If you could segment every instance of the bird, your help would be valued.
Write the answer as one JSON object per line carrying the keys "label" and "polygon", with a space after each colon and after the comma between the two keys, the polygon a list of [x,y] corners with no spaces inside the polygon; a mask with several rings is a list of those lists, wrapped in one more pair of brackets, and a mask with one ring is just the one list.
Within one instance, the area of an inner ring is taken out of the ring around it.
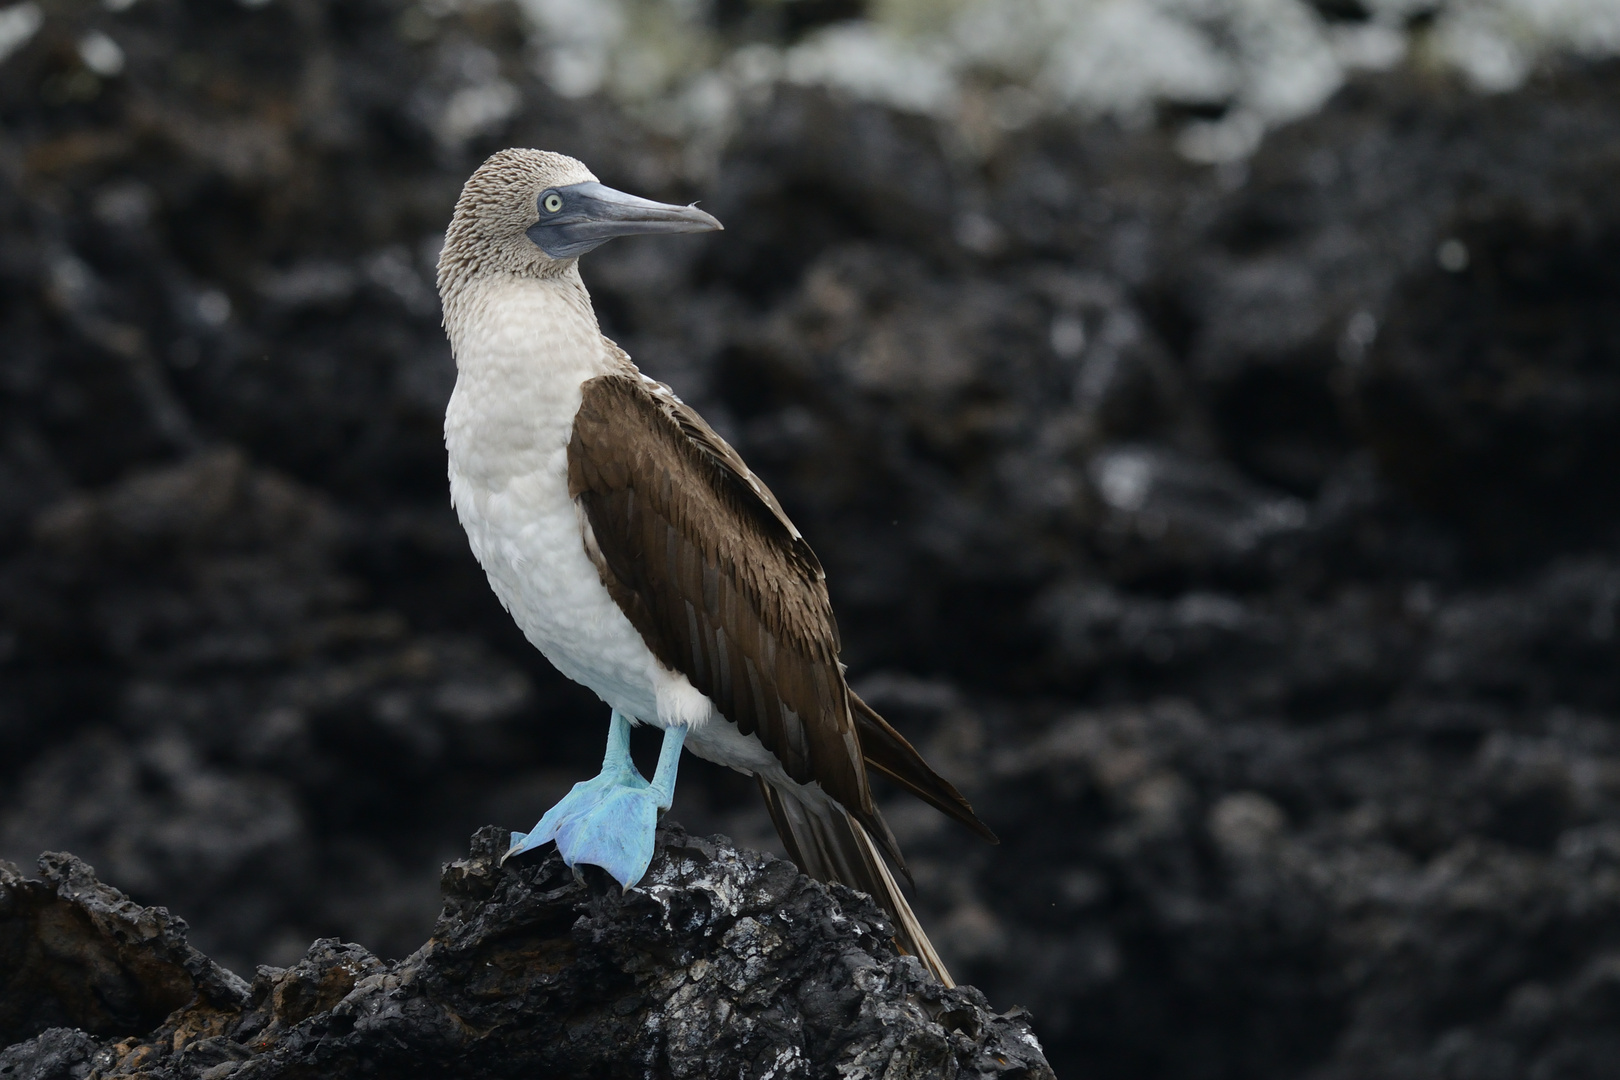
{"label": "bird", "polygon": [[[606,187],[577,159],[555,152],[514,147],[494,153],[471,174],[456,202],[436,269],[444,323],[457,371],[444,428],[452,504],[494,592],[529,641],[563,674],[595,692],[609,708],[608,742],[600,775],[579,783],[527,833],[513,833],[508,858],[554,841],[568,866],[598,865],[629,890],[651,863],[658,814],[670,807],[682,749],[755,778],[787,853],[807,875],[867,892],[890,914],[898,948],[917,957],[944,985],[955,985],[889,868],[910,877],[895,838],[873,800],[870,777],[879,773],[991,843],[999,842],[960,793],[848,685],[823,567],[776,497],[727,442],[668,386],[645,375],[601,329],[579,269],[580,257],[616,236],[719,231],[722,223],[698,206],[660,203]],[[633,725],[660,728],[663,742],[652,781],[643,778],[629,756]]]}

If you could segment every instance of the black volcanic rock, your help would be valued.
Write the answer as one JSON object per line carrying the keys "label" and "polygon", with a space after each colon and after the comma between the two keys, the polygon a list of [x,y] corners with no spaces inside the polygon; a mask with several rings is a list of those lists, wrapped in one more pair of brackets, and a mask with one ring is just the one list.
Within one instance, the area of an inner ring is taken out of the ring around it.
{"label": "black volcanic rock", "polygon": [[47,1028],[69,1025],[99,1036],[123,1036],[148,1032],[176,1009],[195,1003],[204,1008],[241,1007],[249,990],[240,978],[214,964],[186,942],[186,925],[160,908],[144,908],[97,880],[91,868],[70,855],[49,852],[38,860],[43,881],[26,878],[9,863],[0,864],[0,1043],[20,1042]]}
{"label": "black volcanic rock", "polygon": [[356,898],[343,882],[365,878],[391,896],[364,917],[371,926],[392,926],[383,941],[403,953],[423,934],[429,919],[400,905],[432,903],[431,878],[400,873],[399,853],[431,858],[446,846],[402,839],[394,857],[357,856],[354,836],[379,814],[397,831],[411,821],[400,786],[413,787],[423,813],[463,765],[477,770],[486,789],[502,783],[501,760],[526,738],[512,723],[533,693],[525,674],[467,636],[411,634],[398,613],[368,603],[362,586],[344,565],[353,524],[317,493],[225,449],[197,454],[179,465],[135,473],[112,489],[63,500],[36,520],[32,545],[0,571],[0,609],[17,638],[8,695],[14,719],[0,731],[0,773],[10,797],[0,816],[0,841],[13,851],[36,837],[93,854],[105,872],[139,895],[160,895],[210,928],[202,940],[229,964],[262,957],[265,932],[303,923],[287,950],[294,956]]}
{"label": "black volcanic rock", "polygon": [[251,988],[185,945],[185,924],[163,910],[135,906],[70,855],[43,856],[44,882],[0,866],[0,956],[9,975],[0,987],[0,1038],[18,1043],[0,1053],[0,1073],[9,1080],[136,1075],[177,1080],[321,1075],[668,1077],[881,1075],[890,1078],[1053,1077],[1023,1013],[994,1014],[973,988],[944,989],[913,958],[896,956],[885,917],[865,896],[813,882],[786,863],[665,825],[648,876],[627,893],[592,870],[577,880],[554,851],[520,870],[497,862],[509,834],[491,826],[474,836],[472,855],[443,869],[445,906],[430,941],[401,962],[383,962],[359,946],[320,939],[289,969],[261,967]]}

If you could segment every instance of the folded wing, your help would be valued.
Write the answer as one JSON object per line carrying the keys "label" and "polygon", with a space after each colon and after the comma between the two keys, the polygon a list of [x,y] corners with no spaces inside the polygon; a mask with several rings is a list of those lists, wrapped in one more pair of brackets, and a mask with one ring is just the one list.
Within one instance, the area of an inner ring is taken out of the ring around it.
{"label": "folded wing", "polygon": [[994,838],[955,789],[930,769],[908,742],[848,689],[838,657],[840,644],[821,565],[773,496],[725,441],[669,389],[631,370],[586,381],[568,452],[569,487],[586,523],[585,539],[605,586],[660,661],[685,675],[740,732],[756,734],[794,782],[819,785],[848,815],[848,827],[800,800],[766,789],[767,802],[789,852],[806,872],[869,892],[892,911],[907,946],[945,974],[876,851],[905,871],[898,847],[872,800],[866,766],[870,765],[986,838]]}

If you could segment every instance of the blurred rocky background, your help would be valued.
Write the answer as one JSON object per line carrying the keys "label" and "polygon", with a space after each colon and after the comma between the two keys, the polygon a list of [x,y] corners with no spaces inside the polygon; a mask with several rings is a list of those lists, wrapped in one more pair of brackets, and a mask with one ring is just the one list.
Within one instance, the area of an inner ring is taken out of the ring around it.
{"label": "blurred rocky background", "polygon": [[[0,9],[0,858],[67,849],[137,900],[183,914],[198,947],[234,971],[295,963],[315,937],[343,937],[388,958],[416,948],[438,913],[438,868],[486,821],[521,829],[599,762],[605,710],[526,646],[488,590],[446,501],[440,417],[454,378],[431,277],[440,237],[462,179],[494,148],[526,144],[574,153],[610,184],[659,199],[703,199],[726,233],[609,244],[583,268],[608,333],[707,415],[773,486],[826,563],[856,685],[962,787],[1005,842],[987,848],[919,804],[885,802],[918,881],[917,908],[955,972],[1001,1009],[1027,1005],[1058,1075],[1104,1078],[1614,1077],[1620,1060],[1620,225],[1620,4],[1607,0],[532,0],[519,6],[447,0],[32,0]],[[751,784],[688,758],[674,816],[689,828],[776,850]]]}

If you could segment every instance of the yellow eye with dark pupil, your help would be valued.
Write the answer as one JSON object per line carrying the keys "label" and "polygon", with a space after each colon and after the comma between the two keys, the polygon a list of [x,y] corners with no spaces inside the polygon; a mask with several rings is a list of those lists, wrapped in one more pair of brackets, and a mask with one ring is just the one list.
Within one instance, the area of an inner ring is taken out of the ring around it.
{"label": "yellow eye with dark pupil", "polygon": [[550,213],[557,213],[562,207],[562,199],[557,193],[551,193],[546,196],[543,202],[545,210]]}

